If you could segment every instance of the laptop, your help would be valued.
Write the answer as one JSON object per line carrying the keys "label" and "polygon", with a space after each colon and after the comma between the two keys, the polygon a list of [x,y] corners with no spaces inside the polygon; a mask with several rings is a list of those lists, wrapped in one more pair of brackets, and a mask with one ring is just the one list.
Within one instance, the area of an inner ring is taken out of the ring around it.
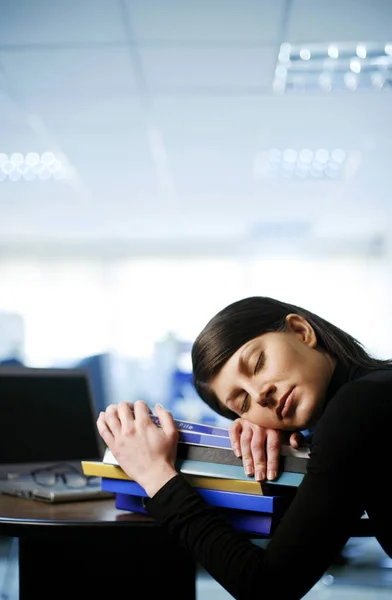
{"label": "laptop", "polygon": [[[53,503],[113,498],[114,494],[102,490],[100,477],[83,482],[82,460],[103,460],[104,446],[96,427],[97,416],[93,401],[88,373],[81,369],[48,369],[21,367],[0,367],[0,493]],[[54,485],[41,483],[48,475],[55,480]],[[75,488],[75,479],[68,485],[70,475],[80,479]]]}

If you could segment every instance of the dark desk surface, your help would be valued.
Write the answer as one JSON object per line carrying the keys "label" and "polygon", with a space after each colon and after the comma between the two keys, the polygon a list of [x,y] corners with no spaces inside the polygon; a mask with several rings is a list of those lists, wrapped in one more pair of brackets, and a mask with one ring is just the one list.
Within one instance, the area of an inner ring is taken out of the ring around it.
{"label": "dark desk surface", "polygon": [[115,508],[114,498],[110,499],[52,504],[39,501],[2,495],[0,495],[0,535],[15,537],[33,537],[39,535],[52,535],[54,531],[47,530],[56,526],[56,537],[85,532],[86,528],[91,528],[98,535],[105,534],[105,531],[111,532],[115,529],[121,530],[125,535],[129,535],[129,528],[136,534],[138,529],[143,529],[144,533],[148,530],[152,529],[156,530],[160,528],[151,517],[119,510]]}
{"label": "dark desk surface", "polygon": [[[57,505],[4,495],[0,495],[0,535],[19,539],[19,575],[21,600],[51,600],[60,580],[64,597],[106,599],[110,597],[122,597],[124,590],[124,580],[128,578],[130,572],[138,575],[146,599],[169,594],[172,600],[195,600],[195,565],[193,559],[150,517],[116,509],[114,499],[74,502]],[[42,589],[42,579],[39,574],[45,564],[46,581],[51,581],[47,588]],[[72,573],[74,577],[64,580],[64,573]],[[79,587],[75,590],[75,579]],[[151,569],[155,572],[151,578]]]}
{"label": "dark desk surface", "polygon": [[6,524],[18,526],[32,524],[41,526],[55,524],[74,526],[87,525],[102,526],[123,526],[128,523],[133,526],[137,523],[152,524],[153,520],[148,516],[134,514],[116,509],[114,499],[109,499],[63,503],[55,504],[4,495],[0,495],[0,528]]}

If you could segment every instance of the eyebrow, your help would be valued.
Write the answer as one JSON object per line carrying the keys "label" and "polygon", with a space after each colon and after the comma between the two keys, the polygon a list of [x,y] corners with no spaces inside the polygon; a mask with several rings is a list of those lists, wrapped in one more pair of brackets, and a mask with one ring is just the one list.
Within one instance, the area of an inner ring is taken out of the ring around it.
{"label": "eyebrow", "polygon": [[[248,361],[256,349],[253,347],[243,353],[239,358],[238,363],[239,371],[244,374],[245,374],[249,371],[248,366]],[[226,406],[231,404],[238,395],[239,392],[238,387],[230,392],[224,401],[224,403]]]}

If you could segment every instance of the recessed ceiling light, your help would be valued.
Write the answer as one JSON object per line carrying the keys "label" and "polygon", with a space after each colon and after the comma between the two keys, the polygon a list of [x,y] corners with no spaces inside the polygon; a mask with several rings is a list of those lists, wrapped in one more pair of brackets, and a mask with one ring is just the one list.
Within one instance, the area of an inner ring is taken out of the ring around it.
{"label": "recessed ceiling light", "polygon": [[332,45],[330,47],[329,45],[327,52],[329,57],[333,59],[337,59],[339,56],[339,51],[337,47]]}
{"label": "recessed ceiling light", "polygon": [[46,181],[52,179],[58,180],[67,178],[67,168],[59,158],[53,152],[45,152],[42,154],[35,152],[30,152],[25,155],[19,152],[15,152],[10,154],[4,153],[0,153],[0,182],[9,181],[13,182],[38,180],[39,181]]}
{"label": "recessed ceiling light", "polygon": [[346,152],[340,148],[334,148],[329,151],[325,148],[318,148],[313,151],[309,148],[302,148],[298,150],[294,148],[289,148],[281,150],[277,148],[271,148],[270,150],[261,152],[257,154],[254,164],[254,174],[256,178],[263,179],[267,178],[272,179],[276,179],[280,178],[287,179],[338,179],[345,173],[346,165],[348,160]]}

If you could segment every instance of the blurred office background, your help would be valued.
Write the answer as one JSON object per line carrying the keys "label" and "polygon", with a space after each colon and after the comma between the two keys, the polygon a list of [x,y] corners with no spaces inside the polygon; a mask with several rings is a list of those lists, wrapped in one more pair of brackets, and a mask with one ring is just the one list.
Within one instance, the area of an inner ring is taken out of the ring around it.
{"label": "blurred office background", "polygon": [[29,366],[84,366],[91,374],[96,405],[140,398],[168,406],[177,417],[219,422],[198,399],[191,384],[190,350],[193,339],[214,313],[236,299],[251,295],[268,295],[310,308],[355,335],[375,355],[392,357],[392,205],[390,179],[392,148],[392,8],[391,0],[45,0],[0,0],[0,361],[18,361]]}

